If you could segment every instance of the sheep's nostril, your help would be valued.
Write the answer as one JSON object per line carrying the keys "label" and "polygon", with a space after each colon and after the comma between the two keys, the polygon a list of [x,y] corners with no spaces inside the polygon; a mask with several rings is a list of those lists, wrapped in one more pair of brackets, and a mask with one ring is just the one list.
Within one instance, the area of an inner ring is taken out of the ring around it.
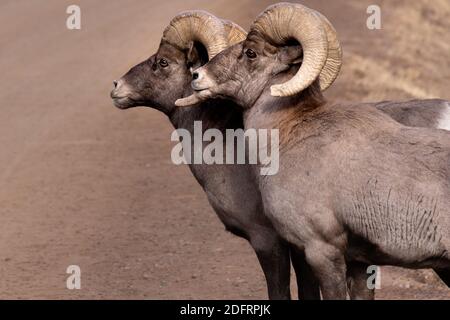
{"label": "sheep's nostril", "polygon": [[119,81],[115,80],[113,82],[114,87],[116,88],[118,84],[118,82]]}
{"label": "sheep's nostril", "polygon": [[199,76],[198,72],[194,72],[192,76],[193,78],[193,80],[197,80],[199,77]]}

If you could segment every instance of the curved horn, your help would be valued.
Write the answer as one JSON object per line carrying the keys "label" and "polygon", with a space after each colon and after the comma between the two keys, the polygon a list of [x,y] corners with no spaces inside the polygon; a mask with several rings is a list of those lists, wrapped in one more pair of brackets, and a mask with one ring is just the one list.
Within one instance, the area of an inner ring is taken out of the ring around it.
{"label": "curved horn", "polygon": [[186,11],[181,13],[174,17],[163,33],[162,41],[167,42],[183,50],[189,48],[190,42],[193,41],[197,41],[204,45],[208,53],[208,58],[210,59],[227,47],[227,38],[224,27],[221,20],[206,11],[198,10],[193,11]]}
{"label": "curved horn", "polygon": [[246,39],[247,33],[244,29],[235,23],[229,20],[223,19],[222,18],[223,25],[224,23],[225,32],[226,32],[228,36],[227,41],[228,39],[228,45],[230,46],[243,41]]}
{"label": "curved horn", "polygon": [[271,86],[271,94],[274,96],[290,96],[300,92],[309,86],[316,80],[323,68],[327,59],[328,45],[327,36],[322,19],[318,13],[300,4],[280,3],[268,7],[254,22],[251,29],[258,32],[274,44],[279,45],[285,44],[288,40],[294,38],[302,45],[303,53],[303,62],[295,77],[282,84]]}
{"label": "curved horn", "polygon": [[327,59],[323,68],[319,76],[320,82],[320,87],[322,91],[326,90],[334,81],[337,77],[341,68],[342,62],[342,50],[337,36],[337,32],[327,18],[318,12],[317,12],[322,19],[327,36],[328,44],[328,52]]}

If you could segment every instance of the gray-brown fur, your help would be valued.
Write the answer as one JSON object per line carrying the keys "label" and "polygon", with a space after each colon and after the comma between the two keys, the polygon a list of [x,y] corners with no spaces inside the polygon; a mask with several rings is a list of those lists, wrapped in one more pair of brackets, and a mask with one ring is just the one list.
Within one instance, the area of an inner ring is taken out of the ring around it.
{"label": "gray-brown fur", "polygon": [[[279,233],[288,241],[304,251],[308,262],[319,279],[324,298],[346,298],[346,265],[353,261],[368,264],[387,264],[415,268],[434,268],[447,275],[450,265],[450,132],[442,130],[406,127],[368,104],[343,104],[327,102],[321,94],[318,81],[297,96],[280,98],[270,96],[270,85],[287,82],[296,72],[302,55],[301,47],[295,46],[276,47],[269,43],[260,34],[251,31],[246,40],[225,50],[197,71],[192,85],[197,91],[198,100],[218,96],[230,98],[244,109],[244,128],[280,128],[280,171],[274,176],[260,176],[258,165],[254,169],[266,213]],[[421,118],[429,127],[438,111],[430,111]],[[418,116],[405,116],[402,111],[397,120],[417,123]],[[413,109],[423,109],[430,101],[415,101],[409,104]],[[388,104],[381,104],[379,108],[392,111]],[[448,102],[438,101],[438,109]]]}
{"label": "gray-brown fur", "polygon": [[378,102],[374,104],[378,109],[388,114],[395,120],[407,126],[418,127],[427,127],[431,128],[439,126],[439,122],[445,112],[448,112],[450,105],[448,101],[440,99],[433,99],[423,100],[417,99],[415,100],[393,103],[392,105],[392,101],[388,101]]}

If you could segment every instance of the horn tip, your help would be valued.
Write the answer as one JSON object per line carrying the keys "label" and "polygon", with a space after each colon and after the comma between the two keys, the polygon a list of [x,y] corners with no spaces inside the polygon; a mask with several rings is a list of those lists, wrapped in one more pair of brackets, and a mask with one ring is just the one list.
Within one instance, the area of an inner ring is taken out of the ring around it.
{"label": "horn tip", "polygon": [[175,101],[175,105],[179,107],[186,107],[190,106],[199,102],[199,99],[196,98],[194,94],[190,96],[184,98],[178,99]]}

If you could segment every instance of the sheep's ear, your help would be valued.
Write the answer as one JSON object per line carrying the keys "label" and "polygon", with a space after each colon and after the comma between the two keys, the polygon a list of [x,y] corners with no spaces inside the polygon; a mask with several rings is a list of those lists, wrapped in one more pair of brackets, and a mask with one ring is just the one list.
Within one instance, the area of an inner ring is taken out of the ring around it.
{"label": "sheep's ear", "polygon": [[301,46],[299,45],[295,45],[291,46],[286,46],[281,48],[278,54],[278,57],[280,61],[284,64],[289,65],[293,65],[301,63],[303,60],[303,51]]}
{"label": "sheep's ear", "polygon": [[191,41],[189,45],[189,47],[187,51],[187,64],[189,68],[194,70],[198,68],[202,65],[200,54],[198,50],[193,41]]}

